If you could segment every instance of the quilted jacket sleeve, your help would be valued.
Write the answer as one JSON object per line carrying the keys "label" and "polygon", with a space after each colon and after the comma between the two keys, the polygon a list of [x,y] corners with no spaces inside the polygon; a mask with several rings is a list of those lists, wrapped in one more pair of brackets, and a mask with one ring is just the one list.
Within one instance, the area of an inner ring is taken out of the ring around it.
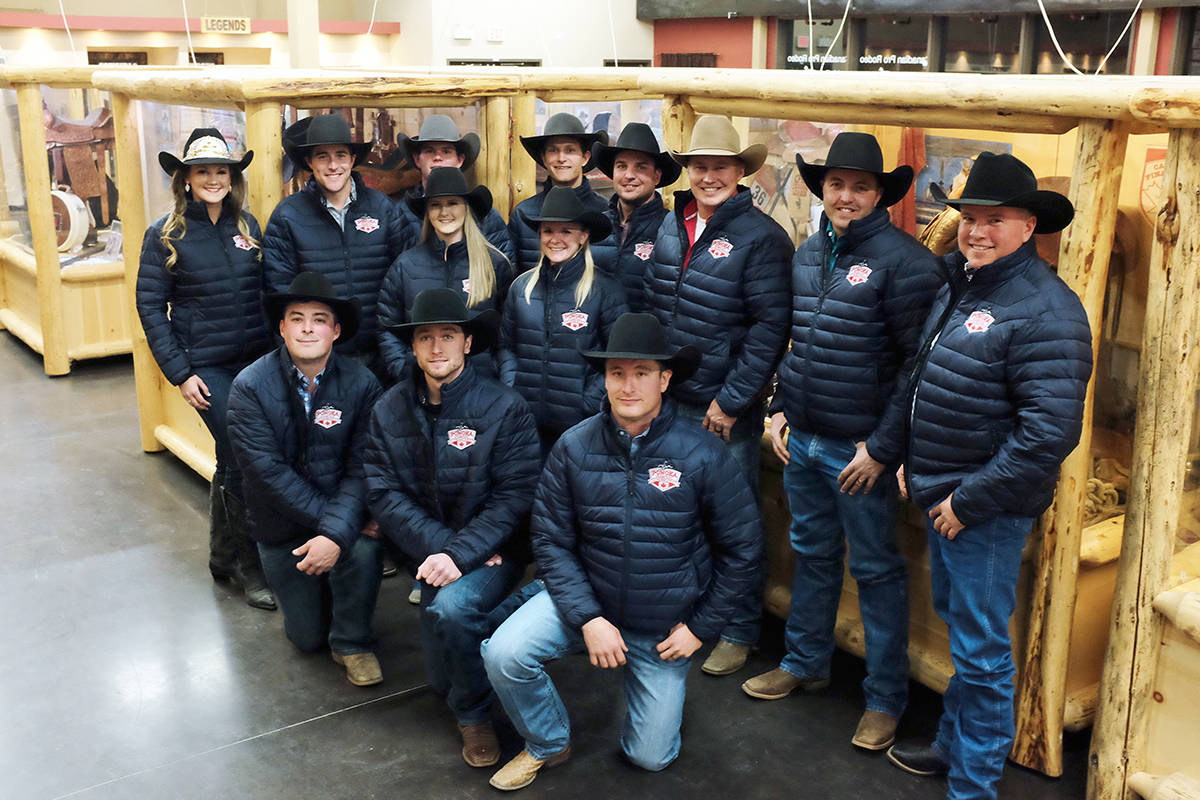
{"label": "quilted jacket sleeve", "polygon": [[274,293],[286,291],[292,280],[300,270],[294,242],[288,219],[289,206],[282,204],[272,213],[263,236],[262,245],[264,272],[264,293]]}
{"label": "quilted jacket sleeve", "polygon": [[378,333],[379,351],[389,377],[395,382],[403,381],[411,368],[411,350],[406,342],[395,333],[385,327],[406,322],[403,295],[403,271],[401,254],[392,264],[385,276],[378,298]]}
{"label": "quilted jacket sleeve", "polygon": [[175,337],[167,311],[167,307],[175,292],[175,272],[166,268],[165,263],[169,253],[161,241],[161,228],[156,224],[148,228],[143,239],[136,289],[136,307],[152,353],[167,380],[177,387],[193,374],[185,349]]}

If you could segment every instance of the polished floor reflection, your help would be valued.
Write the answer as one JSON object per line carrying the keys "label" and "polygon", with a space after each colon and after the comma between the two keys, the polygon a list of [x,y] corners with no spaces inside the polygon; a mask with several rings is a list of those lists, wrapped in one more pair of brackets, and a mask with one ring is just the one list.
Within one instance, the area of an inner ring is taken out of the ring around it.
{"label": "polished floor reflection", "polygon": [[[171,455],[141,453],[130,361],[126,358],[76,364],[70,377],[45,378],[39,357],[6,332],[0,332],[0,452],[4,452],[0,486],[0,601],[10,630],[0,656],[0,799],[333,798],[463,798],[499,796],[486,785],[490,770],[473,770],[459,758],[456,728],[443,703],[423,687],[414,608],[404,600],[410,584],[400,579],[385,580],[376,620],[385,682],[368,690],[352,687],[327,655],[301,656],[284,640],[280,616],[246,607],[239,594],[209,579],[206,567],[207,485]],[[771,620],[760,652],[740,674],[719,680],[692,671],[681,756],[666,772],[651,775],[628,766],[616,755],[620,718],[619,675],[593,670],[583,658],[568,659],[552,668],[572,715],[574,758],[520,793],[527,798],[596,794],[634,798],[937,798],[945,791],[940,781],[910,777],[848,744],[860,707],[861,661],[839,654],[834,684],[826,693],[774,702],[752,701],[737,688],[742,680],[774,665],[781,646],[781,625]],[[1087,734],[1067,737],[1067,774],[1054,781],[1009,765],[1001,798],[1082,798]],[[901,733],[931,733],[940,705],[939,696],[917,687]],[[501,727],[507,757],[521,747],[510,728]]]}

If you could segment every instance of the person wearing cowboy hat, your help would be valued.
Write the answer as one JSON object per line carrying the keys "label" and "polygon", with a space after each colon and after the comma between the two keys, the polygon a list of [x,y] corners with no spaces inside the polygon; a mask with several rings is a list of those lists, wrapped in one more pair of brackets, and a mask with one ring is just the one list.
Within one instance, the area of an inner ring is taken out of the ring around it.
{"label": "person wearing cowboy hat", "polygon": [[511,285],[504,305],[499,354],[502,380],[523,395],[533,410],[543,445],[543,455],[564,431],[600,409],[604,394],[602,377],[588,367],[580,351],[605,346],[615,319],[628,310],[621,285],[613,278],[597,270],[589,243],[602,240],[610,233],[610,223],[602,212],[587,210],[573,190],[555,186],[548,191],[538,217],[528,220],[540,232],[541,256],[537,266],[519,276]]}
{"label": "person wearing cowboy hat", "polygon": [[[485,238],[481,225],[493,209],[491,194],[485,186],[470,188],[461,170],[451,167],[436,167],[431,171],[423,194],[406,198],[405,205],[422,222],[417,244],[402,253],[388,271],[379,297],[380,354],[389,378],[395,382],[404,379],[412,369],[412,354],[406,342],[395,327],[409,318],[416,298],[425,290],[437,287],[450,288],[462,294],[467,306],[478,312],[491,309],[500,312],[511,279],[511,265],[502,253]],[[499,373],[490,352],[478,352],[475,366],[493,377]]]}
{"label": "person wearing cowboy hat", "polygon": [[389,197],[367,186],[352,169],[369,155],[373,142],[354,143],[349,125],[339,112],[304,118],[284,132],[284,148],[290,160],[311,170],[312,175],[301,190],[283,199],[274,209],[264,235],[263,250],[267,291],[282,292],[301,271],[316,271],[328,277],[339,296],[358,299],[364,317],[355,337],[343,339],[341,346],[344,355],[356,358],[384,375],[377,361],[377,305],[379,291],[388,268],[411,243],[399,209]]}
{"label": "person wearing cowboy hat", "polygon": [[948,282],[938,293],[925,326],[907,390],[892,397],[902,412],[884,416],[891,424],[878,430],[870,453],[882,463],[894,464],[903,456],[901,488],[927,515],[933,607],[947,624],[954,671],[944,696],[944,709],[935,740],[896,743],[887,753],[895,765],[915,775],[948,775],[948,798],[993,798],[1013,739],[1013,666],[1009,629],[1022,550],[1033,523],[1052,502],[1059,466],[1080,438],[1086,389],[1092,369],[1092,334],[1080,300],[1037,254],[1033,234],[1061,231],[1073,218],[1073,206],[1061,193],[1039,190],[1032,170],[1013,155],[984,152],[978,156],[958,200],[948,199],[939,185],[930,187],[935,199],[959,210],[958,251],[942,258]]}
{"label": "person wearing cowboy hat", "polygon": [[[672,158],[686,169],[692,189],[675,193],[674,211],[663,219],[645,277],[645,297],[650,310],[669,330],[673,346],[694,345],[705,355],[700,369],[689,378],[672,385],[679,416],[694,421],[726,442],[751,486],[757,493],[760,444],[767,391],[786,343],[789,317],[788,264],[794,246],[782,227],[753,205],[751,192],[738,181],[755,173],[766,159],[766,147],[760,143],[743,148],[731,122],[723,116],[701,116],[694,126],[689,151],[670,151]],[[760,633],[761,589],[749,592],[701,670],[712,675],[729,675],[741,668]]]}
{"label": "person wearing cowboy hat", "polygon": [[230,396],[228,418],[231,447],[243,471],[247,511],[264,570],[282,611],[287,638],[302,652],[316,652],[328,644],[335,662],[344,666],[348,680],[359,687],[377,684],[383,679],[373,648],[372,618],[381,581],[381,551],[378,528],[367,512],[362,463],[368,416],[382,390],[374,375],[358,361],[333,352],[336,341],[353,339],[362,319],[357,299],[340,297],[329,280],[318,272],[302,271],[283,292],[268,294],[262,302],[269,322],[278,332],[283,344],[245,368],[234,381]]}
{"label": "person wearing cowboy hat", "polygon": [[522,534],[541,463],[534,419],[522,397],[476,367],[477,354],[487,352],[499,318],[494,308],[470,312],[461,290],[441,287],[424,290],[417,296],[407,321],[390,327],[410,345],[418,370],[384,394],[371,416],[365,466],[369,504],[385,536],[417,565],[416,577],[421,581],[421,643],[430,681],[445,698],[457,720],[462,739],[462,757],[471,767],[496,764],[500,751],[489,713],[493,695],[480,657],[480,643],[487,633],[486,616],[510,591],[524,572],[527,545]]}
{"label": "person wearing cowboy hat", "polygon": [[196,410],[215,440],[216,465],[210,489],[209,571],[215,580],[231,580],[241,586],[249,605],[273,611],[276,603],[263,575],[256,548],[247,531],[238,468],[230,450],[225,414],[231,385],[237,373],[271,346],[259,304],[263,284],[259,224],[244,207],[247,185],[242,173],[254,157],[252,150],[235,159],[223,135],[216,128],[197,128],[190,133],[180,158],[166,151],[158,153],[159,164],[171,178],[172,210],[149,226],[143,239],[136,289],[136,306],[151,351],[166,380],[178,387],[184,400]]}
{"label": "person wearing cowboy hat", "polygon": [[608,136],[606,131],[586,132],[580,120],[572,114],[562,112],[548,118],[541,136],[521,137],[521,142],[527,153],[547,171],[547,179],[538,193],[520,203],[513,209],[509,222],[509,233],[516,252],[519,269],[530,269],[539,262],[541,251],[536,219],[541,216],[543,203],[549,190],[555,186],[573,190],[585,209],[603,213],[607,207],[607,201],[593,189],[585,174],[593,165],[592,150],[598,144],[607,144]]}
{"label": "person wearing cowboy hat", "polygon": [[858,747],[877,751],[890,745],[907,702],[908,597],[905,563],[897,547],[895,530],[898,496],[894,475],[872,457],[875,428],[915,357],[920,331],[940,281],[935,257],[911,236],[893,227],[886,209],[902,199],[911,185],[914,170],[906,165],[885,172],[879,143],[870,134],[846,132],[836,136],[824,165],[808,164],[798,154],[796,162],[807,187],[822,199],[824,209],[817,232],[802,243],[792,260],[792,343],[779,368],[777,389],[771,407],[771,442],[784,466],[784,484],[792,517],[790,538],[797,557],[786,633],[786,655],[778,668],[744,682],[742,689],[753,698],[777,700],[798,689],[808,691],[828,686],[845,551],[849,543],[849,570],[857,582],[860,611],[865,629],[867,676],[862,685],[867,707],[851,740]]}
{"label": "person wearing cowboy hat", "polygon": [[693,656],[705,640],[716,639],[739,598],[758,586],[762,544],[758,506],[736,462],[719,441],[676,413],[676,404],[665,395],[670,383],[694,373],[701,361],[697,348],[670,346],[668,332],[650,314],[626,313],[617,320],[605,349],[584,351],[589,367],[604,375],[607,397],[603,410],[568,431],[553,447],[535,494],[531,523],[532,548],[545,588],[514,612],[481,647],[487,672],[510,720],[524,739],[524,749],[490,779],[492,787],[514,791],[530,784],[540,769],[564,762],[570,754],[571,734],[566,711],[544,665],[571,652],[587,652],[592,666],[605,669],[624,667],[625,713],[620,749],[633,764],[654,772],[665,768],[679,755],[686,680]]}
{"label": "person wearing cowboy hat", "polygon": [[[397,141],[410,162],[421,172],[421,183],[408,191],[399,206],[411,243],[420,240],[423,218],[414,214],[412,202],[424,196],[427,191],[430,174],[433,169],[451,167],[467,172],[478,158],[481,148],[479,137],[473,132],[460,136],[456,125],[450,117],[440,114],[432,114],[422,124],[417,137],[409,137],[402,133],[398,135]],[[500,250],[511,263],[516,263],[516,254],[504,218],[492,206],[479,221],[479,226],[488,242]]]}
{"label": "person wearing cowboy hat", "polygon": [[606,212],[613,226],[613,233],[594,248],[597,262],[623,284],[631,311],[645,311],[643,292],[646,266],[653,253],[654,239],[667,212],[657,189],[675,183],[682,169],[666,152],[661,152],[652,130],[643,123],[629,123],[621,132],[615,146],[596,146],[595,153],[597,167],[613,181],[614,192]]}

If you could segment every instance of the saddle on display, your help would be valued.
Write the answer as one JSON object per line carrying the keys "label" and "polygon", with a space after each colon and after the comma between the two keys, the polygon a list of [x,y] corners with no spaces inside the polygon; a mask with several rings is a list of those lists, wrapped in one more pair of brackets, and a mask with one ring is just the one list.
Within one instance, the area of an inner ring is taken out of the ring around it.
{"label": "saddle on display", "polygon": [[111,111],[107,108],[95,109],[80,121],[63,120],[44,107],[43,116],[46,132],[46,145],[51,161],[51,169],[54,183],[70,186],[74,193],[91,205],[97,224],[102,227],[108,225],[116,214],[116,192],[107,174],[108,152],[113,148],[115,136]]}

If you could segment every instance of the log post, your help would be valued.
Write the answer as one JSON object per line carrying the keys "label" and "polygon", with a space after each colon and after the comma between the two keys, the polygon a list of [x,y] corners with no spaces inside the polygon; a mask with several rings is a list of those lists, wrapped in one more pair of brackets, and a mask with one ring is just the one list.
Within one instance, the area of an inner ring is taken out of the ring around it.
{"label": "log post", "polygon": [[510,103],[508,97],[498,96],[486,99],[486,144],[485,157],[487,182],[493,197],[493,205],[507,222],[511,210],[512,192],[510,183],[511,121]]}
{"label": "log post", "polygon": [[514,156],[511,160],[511,167],[510,171],[512,186],[511,206],[514,207],[523,200],[536,194],[536,165],[523,148],[516,150],[520,136],[536,136],[536,95],[529,91],[517,92],[512,101],[512,139]]}
{"label": "log post", "polygon": [[[1095,385],[1094,372],[1086,393],[1082,431],[1079,443],[1062,465],[1054,506],[1041,522],[1041,538],[1026,643],[1025,659],[1017,692],[1016,736],[1010,756],[1016,763],[1056,777],[1062,775],[1062,737],[1067,666],[1075,604],[1080,545],[1084,523],[1086,488],[1091,459],[1092,417]],[[1091,325],[1094,363],[1098,357],[1104,297],[1117,216],[1119,194],[1129,126],[1116,121],[1088,120],[1078,130],[1070,194],[1077,213],[1061,240],[1058,274],[1079,295]]]}
{"label": "log post", "polygon": [[[662,112],[664,147],[670,150],[682,151],[688,148],[696,117],[695,113],[687,99],[679,95],[664,97]],[[674,183],[662,188],[663,201],[667,208],[673,208],[675,191],[683,191],[690,187],[686,170],[683,170],[678,180]]]}
{"label": "log post", "polygon": [[1152,608],[1153,599],[1165,589],[1179,519],[1180,497],[1193,417],[1193,403],[1200,352],[1196,345],[1200,307],[1200,284],[1197,280],[1197,261],[1200,251],[1200,163],[1200,129],[1174,129],[1170,131],[1163,182],[1164,202],[1158,216],[1149,279],[1141,355],[1141,379],[1137,407],[1133,460],[1125,525],[1112,608],[1112,617],[1089,760],[1088,800],[1122,800],[1131,796],[1127,781],[1145,762],[1147,707],[1156,670],[1164,619]]}
{"label": "log post", "polygon": [[136,287],[143,236],[147,226],[142,161],[136,108],[127,94],[113,93],[111,97],[115,137],[116,175],[120,196],[124,199],[121,206],[123,241],[122,245],[125,270],[125,290],[128,301],[135,386],[138,405],[142,449],[147,452],[162,450],[163,446],[155,437],[155,429],[166,422],[162,396],[165,381],[151,353],[136,307]]}
{"label": "log post", "polygon": [[39,84],[22,84],[17,86],[18,107],[29,221],[37,269],[37,288],[39,312],[39,325],[42,335],[44,368],[47,375],[63,375],[69,373],[70,365],[67,349],[61,282],[61,269],[51,201],[51,183],[48,169],[42,99]]}
{"label": "log post", "polygon": [[259,222],[261,228],[265,230],[271,213],[283,197],[282,167],[283,162],[282,133],[281,129],[282,109],[280,103],[272,101],[246,103],[246,134],[247,148],[255,151],[254,161],[246,173],[250,210]]}

